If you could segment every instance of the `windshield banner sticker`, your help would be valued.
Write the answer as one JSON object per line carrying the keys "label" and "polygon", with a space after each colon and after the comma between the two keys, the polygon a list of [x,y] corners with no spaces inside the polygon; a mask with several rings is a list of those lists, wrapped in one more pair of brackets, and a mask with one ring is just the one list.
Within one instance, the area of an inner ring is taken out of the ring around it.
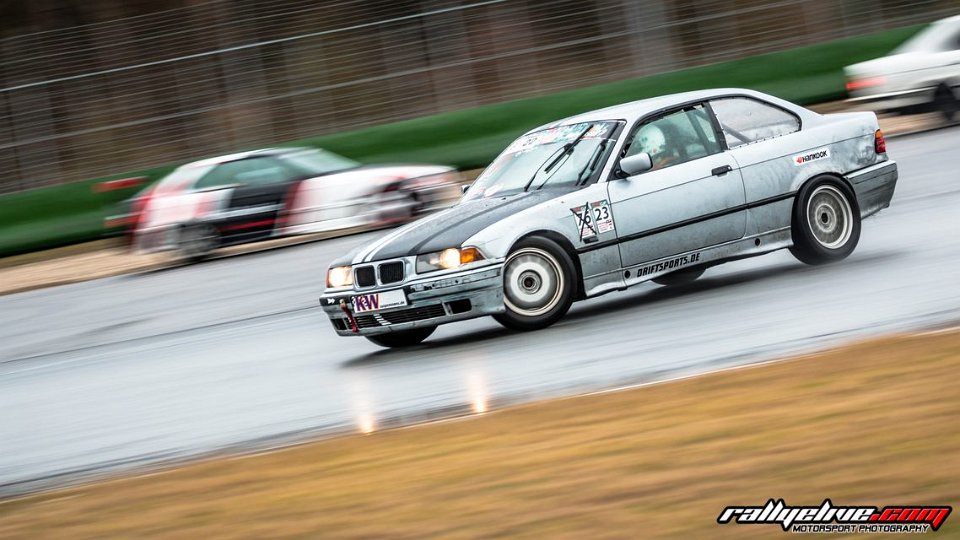
{"label": "windshield banner sticker", "polygon": [[[518,154],[531,150],[536,146],[559,143],[567,143],[580,136],[589,124],[585,123],[578,123],[550,128],[521,137],[516,140],[508,147],[504,153],[509,154]],[[611,129],[610,123],[594,123],[582,137],[586,139],[595,139],[604,138]]]}
{"label": "windshield banner sticker", "polygon": [[615,230],[612,214],[611,214],[608,201],[605,199],[598,201],[585,203],[584,205],[570,209],[575,217],[581,240],[586,243],[596,241],[598,235]]}

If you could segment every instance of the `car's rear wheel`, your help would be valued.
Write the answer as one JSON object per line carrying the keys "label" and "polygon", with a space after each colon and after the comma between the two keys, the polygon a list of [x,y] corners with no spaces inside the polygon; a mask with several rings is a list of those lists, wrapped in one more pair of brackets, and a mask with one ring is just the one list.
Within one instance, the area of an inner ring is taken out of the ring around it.
{"label": "car's rear wheel", "polygon": [[834,178],[821,178],[808,183],[799,192],[794,209],[792,223],[792,234],[794,245],[790,248],[795,257],[806,264],[817,265],[842,260],[851,254],[859,241],[860,231],[860,215],[856,199],[849,187]]}
{"label": "car's rear wheel", "polygon": [[370,206],[370,213],[376,216],[377,222],[381,224],[403,223],[407,222],[416,217],[419,204],[416,195],[412,192],[401,190],[396,190],[382,193],[375,197]]}
{"label": "car's rear wheel", "polygon": [[556,322],[569,310],[576,292],[576,270],[570,255],[554,241],[541,237],[531,237],[520,241],[506,259],[503,269],[505,312],[493,317],[507,328],[524,331],[542,329]]}
{"label": "car's rear wheel", "polygon": [[177,251],[181,259],[191,262],[198,262],[208,257],[218,245],[219,239],[219,233],[216,228],[211,225],[202,223],[185,224],[181,229],[179,235]]}
{"label": "car's rear wheel", "polygon": [[706,267],[700,267],[672,272],[652,279],[652,281],[658,284],[668,286],[679,286],[691,283],[700,277],[705,271]]}
{"label": "car's rear wheel", "polygon": [[936,89],[934,96],[934,106],[947,123],[953,122],[960,110],[960,100],[958,100],[949,86],[942,84]]}
{"label": "car's rear wheel", "polygon": [[413,346],[422,342],[436,330],[435,326],[430,327],[418,328],[408,330],[388,333],[369,336],[365,336],[369,341],[380,346],[390,348],[400,348]]}

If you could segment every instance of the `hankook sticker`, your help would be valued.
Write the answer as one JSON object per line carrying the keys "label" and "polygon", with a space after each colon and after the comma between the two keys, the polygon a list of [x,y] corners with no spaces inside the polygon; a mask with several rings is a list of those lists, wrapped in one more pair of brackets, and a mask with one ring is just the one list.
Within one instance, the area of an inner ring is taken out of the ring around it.
{"label": "hankook sticker", "polygon": [[806,153],[797,155],[792,158],[792,160],[795,166],[801,166],[812,161],[829,158],[830,156],[830,152],[828,148],[824,147],[824,148],[817,149]]}

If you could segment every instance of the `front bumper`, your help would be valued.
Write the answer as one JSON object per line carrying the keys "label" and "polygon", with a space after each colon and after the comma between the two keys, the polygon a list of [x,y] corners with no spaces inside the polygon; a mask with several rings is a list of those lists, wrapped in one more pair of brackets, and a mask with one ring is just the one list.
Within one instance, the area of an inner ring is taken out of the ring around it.
{"label": "front bumper", "polygon": [[[381,334],[443,324],[503,312],[502,262],[465,271],[415,279],[398,286],[382,286],[360,290],[334,291],[326,292],[320,299],[321,306],[330,319],[337,334],[344,336]],[[352,313],[351,299],[357,295],[391,291],[403,289],[409,305],[370,312]],[[348,315],[341,306],[341,301],[349,308],[359,330],[354,332]]]}

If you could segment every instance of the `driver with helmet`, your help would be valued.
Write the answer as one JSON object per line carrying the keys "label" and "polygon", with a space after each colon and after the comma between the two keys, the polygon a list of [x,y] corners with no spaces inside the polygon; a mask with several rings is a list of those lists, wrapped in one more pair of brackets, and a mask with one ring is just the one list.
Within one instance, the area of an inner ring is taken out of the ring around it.
{"label": "driver with helmet", "polygon": [[661,128],[653,124],[647,124],[640,129],[635,139],[636,149],[631,148],[631,155],[646,151],[650,155],[653,166],[651,170],[655,170],[670,165],[676,161],[677,156],[674,152],[669,151],[665,134]]}

